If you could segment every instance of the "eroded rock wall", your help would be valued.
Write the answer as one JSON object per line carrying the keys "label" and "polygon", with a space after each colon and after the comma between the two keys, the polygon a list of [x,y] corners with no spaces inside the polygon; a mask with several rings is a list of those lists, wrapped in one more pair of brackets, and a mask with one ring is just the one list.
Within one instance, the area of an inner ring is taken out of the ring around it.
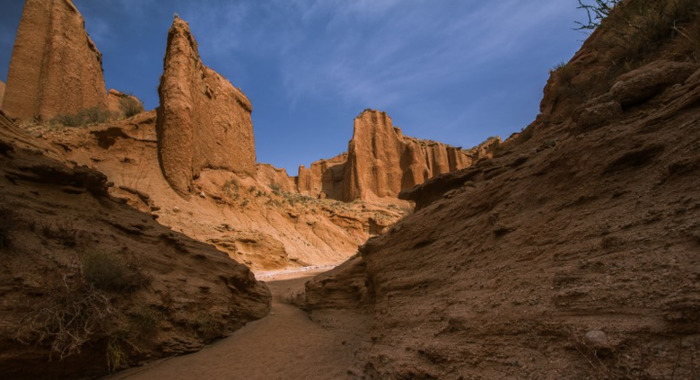
{"label": "eroded rock wall", "polygon": [[192,191],[192,181],[204,168],[229,170],[251,176],[255,176],[255,149],[251,116],[252,106],[247,97],[223,77],[203,64],[199,55],[197,44],[186,22],[176,17],[169,32],[163,73],[159,87],[160,105],[157,112],[158,152],[163,174],[174,189],[182,195]]}
{"label": "eroded rock wall", "polygon": [[5,87],[6,87],[4,82],[0,81],[0,109],[2,109],[3,100],[5,91]]}
{"label": "eroded rock wall", "polygon": [[493,140],[494,144],[479,147],[467,151],[437,142],[404,136],[399,128],[393,126],[391,118],[383,112],[372,110],[366,110],[355,119],[353,137],[349,144],[347,163],[344,169],[343,200],[350,201],[357,199],[396,198],[401,191],[409,189],[433,177],[469,166],[478,159],[492,155],[495,147],[500,140]]}
{"label": "eroded rock wall", "polygon": [[142,102],[136,97],[132,95],[124,93],[114,89],[110,89],[107,95],[107,108],[114,117],[119,119],[132,116],[143,111],[144,109]]}
{"label": "eroded rock wall", "polygon": [[85,30],[84,19],[71,0],[26,0],[14,47],[7,78],[7,86],[2,108],[9,116],[27,120],[34,119],[49,120],[60,115],[72,115],[90,107],[106,107],[106,92],[102,69],[102,58],[101,54]]}
{"label": "eroded rock wall", "polygon": [[297,189],[300,193],[314,197],[329,198],[338,200],[342,199],[342,194],[345,165],[347,161],[347,153],[345,152],[330,159],[323,159],[312,163],[308,170],[303,164],[299,168],[297,182]]}
{"label": "eroded rock wall", "polygon": [[295,192],[296,188],[295,179],[287,174],[286,169],[277,168],[270,164],[263,164],[259,163],[257,166],[256,178],[259,183],[267,185],[274,190],[279,190],[287,192]]}

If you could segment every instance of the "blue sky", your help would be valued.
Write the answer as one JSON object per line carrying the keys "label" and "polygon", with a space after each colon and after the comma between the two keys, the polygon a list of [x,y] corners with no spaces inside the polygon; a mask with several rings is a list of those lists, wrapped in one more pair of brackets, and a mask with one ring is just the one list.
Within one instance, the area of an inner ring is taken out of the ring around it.
{"label": "blue sky", "polygon": [[[73,0],[85,19],[88,31],[102,53],[106,87],[136,94],[150,110],[158,105],[157,87],[162,69],[167,34],[174,12],[189,23],[204,63],[225,76],[252,100],[257,160],[285,168],[294,176],[299,165],[343,153],[352,134],[353,119],[366,107],[386,111],[406,135],[435,140],[467,148],[478,144],[490,136],[506,137],[528,125],[537,115],[542,92],[550,68],[572,56],[586,36],[573,30],[574,22],[583,18],[575,0],[506,0],[492,1],[456,0],[155,0]],[[18,0],[0,0],[0,77],[4,82],[23,2]]]}

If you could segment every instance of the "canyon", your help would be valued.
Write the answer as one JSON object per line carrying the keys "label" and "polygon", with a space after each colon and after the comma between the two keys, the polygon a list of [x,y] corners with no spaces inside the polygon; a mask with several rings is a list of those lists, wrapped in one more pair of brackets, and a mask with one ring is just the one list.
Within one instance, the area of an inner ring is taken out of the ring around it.
{"label": "canyon", "polygon": [[[404,135],[386,112],[366,108],[355,118],[347,152],[300,167],[297,177],[256,159],[251,102],[239,88],[203,63],[188,23],[175,15],[168,34],[157,108],[147,112],[134,96],[104,87],[99,51],[85,31],[83,18],[70,0],[26,1],[0,114],[1,201],[0,250],[7,263],[0,276],[4,322],[0,327],[0,372],[16,378],[94,377],[132,367],[111,378],[261,377],[433,379],[504,378],[697,378],[700,343],[700,200],[696,186],[700,181],[700,44],[700,7],[694,2],[633,0],[616,5],[570,60],[551,71],[535,121],[507,139],[491,138],[470,150]],[[61,122],[92,107],[107,111],[108,118],[70,127]],[[75,98],[65,99],[53,90],[72,74]],[[82,58],[71,64],[50,57],[63,49]],[[29,62],[28,56],[45,56],[40,62]]]}

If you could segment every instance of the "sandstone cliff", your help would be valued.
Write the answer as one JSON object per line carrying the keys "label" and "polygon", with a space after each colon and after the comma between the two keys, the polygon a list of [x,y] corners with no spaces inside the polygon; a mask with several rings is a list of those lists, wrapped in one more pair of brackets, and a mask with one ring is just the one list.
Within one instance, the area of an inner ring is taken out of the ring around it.
{"label": "sandstone cliff", "polygon": [[[312,318],[325,309],[364,307],[370,329],[356,354],[364,363],[364,376],[371,378],[569,378],[698,378],[700,285],[698,269],[700,265],[700,193],[696,190],[700,179],[700,70],[698,45],[686,37],[689,31],[700,31],[698,2],[656,1],[630,1],[604,22],[568,65],[552,73],[542,105],[542,114],[520,134],[509,140],[493,158],[480,161],[471,167],[436,178],[403,195],[418,202],[420,209],[393,226],[388,233],[369,240],[360,250],[360,256],[308,283],[304,304],[313,311]],[[642,50],[629,48],[640,41]]]}
{"label": "sandstone cliff", "polygon": [[287,174],[286,170],[274,167],[274,165],[258,163],[256,166],[256,178],[259,183],[266,185],[274,190],[289,192],[295,192],[296,190],[295,179]]}
{"label": "sandstone cliff", "polygon": [[[435,176],[469,166],[475,161],[469,152],[437,142],[412,138],[403,136],[400,129],[393,126],[391,118],[386,113],[367,109],[355,119],[353,137],[349,144],[348,159],[344,173],[343,200],[350,201],[357,199],[396,198],[401,191],[411,188]],[[479,156],[488,157],[492,152],[481,150]]]}
{"label": "sandstone cliff", "polygon": [[3,100],[4,96],[5,90],[6,87],[4,82],[0,81],[0,109],[2,109]]}
{"label": "sandstone cliff", "polygon": [[138,113],[143,112],[144,108],[142,102],[136,97],[132,95],[126,94],[114,89],[110,89],[107,95],[107,108],[113,118],[119,119],[132,116]]}
{"label": "sandstone cliff", "polygon": [[148,360],[199,350],[214,339],[226,335],[251,320],[265,316],[269,311],[270,293],[264,284],[256,281],[250,270],[209,245],[196,241],[155,222],[150,215],[137,211],[109,195],[106,175],[92,169],[65,165],[64,149],[29,136],[0,113],[0,250],[4,267],[0,274],[0,291],[2,295],[0,333],[0,372],[3,378],[24,379],[91,378]]}
{"label": "sandstone cliff", "polygon": [[324,198],[326,197],[338,200],[342,200],[343,184],[345,165],[347,161],[347,153],[343,153],[328,160],[323,159],[312,163],[308,170],[304,165],[299,166],[298,175],[296,181],[297,191],[302,194],[311,196]]}
{"label": "sandstone cliff", "polygon": [[71,0],[26,0],[17,34],[7,77],[7,86],[2,108],[9,116],[26,120],[35,119],[49,120],[57,116],[77,114],[82,110],[94,107],[104,108],[106,104],[106,92],[102,69],[101,54],[85,30],[83,18]]}
{"label": "sandstone cliff", "polygon": [[157,110],[158,155],[164,176],[175,190],[182,195],[192,192],[192,181],[205,169],[223,169],[251,176],[255,175],[255,150],[251,116],[252,107],[248,98],[228,81],[202,63],[196,41],[190,32],[188,24],[176,16],[168,35],[163,74],[159,86],[160,105]]}
{"label": "sandstone cliff", "polygon": [[358,199],[372,201],[383,199],[396,199],[402,190],[407,190],[433,177],[470,166],[480,159],[491,157],[500,145],[500,139],[496,138],[491,139],[477,147],[467,150],[433,141],[404,136],[399,128],[393,126],[391,118],[384,112],[372,110],[365,110],[355,119],[353,136],[348,145],[348,151],[333,158],[314,162],[309,169],[300,166],[297,181],[297,189],[300,193],[316,197],[327,197],[348,202]]}

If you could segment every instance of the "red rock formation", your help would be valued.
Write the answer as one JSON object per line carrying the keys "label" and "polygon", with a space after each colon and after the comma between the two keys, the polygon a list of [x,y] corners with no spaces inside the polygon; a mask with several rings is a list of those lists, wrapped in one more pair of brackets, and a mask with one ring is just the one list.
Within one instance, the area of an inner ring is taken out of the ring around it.
{"label": "red rock formation", "polygon": [[5,83],[1,81],[0,82],[0,109],[2,109],[3,100],[4,96],[5,88]]}
{"label": "red rock formation", "polygon": [[186,22],[176,17],[169,32],[163,73],[159,87],[160,105],[157,111],[158,150],[161,167],[164,175],[173,188],[182,195],[191,191],[192,180],[205,168],[229,170],[255,176],[255,152],[252,122],[250,115],[252,107],[247,97],[227,80],[203,64],[198,53],[197,44]]}
{"label": "red rock formation", "polygon": [[[61,156],[66,150],[57,150],[46,140],[33,138],[0,113],[0,217],[0,251],[3,269],[0,273],[2,300],[0,304],[0,376],[4,379],[94,378],[106,375],[108,371],[153,359],[199,350],[216,338],[228,334],[248,322],[266,315],[270,308],[270,292],[263,283],[256,281],[252,272],[213,247],[162,226],[151,217],[110,196],[108,178],[102,173],[83,166],[67,165]],[[117,363],[108,353],[115,349],[121,357]],[[27,198],[28,193],[42,195]]]}
{"label": "red rock formation", "polygon": [[256,178],[258,182],[283,191],[290,192],[295,192],[295,179],[287,174],[286,170],[274,167],[273,165],[267,164],[259,164],[256,165],[257,169]]}
{"label": "red rock formation", "polygon": [[403,136],[401,130],[393,126],[391,119],[386,113],[367,109],[355,119],[353,137],[349,144],[347,163],[344,170],[343,191],[342,199],[346,201],[357,199],[396,198],[401,191],[411,188],[437,175],[463,168],[472,164],[474,159],[490,155],[495,145],[467,151],[429,140],[424,140]]}
{"label": "red rock formation", "polygon": [[330,159],[323,159],[312,163],[310,169],[300,166],[297,181],[297,189],[300,193],[316,197],[326,197],[349,202],[356,199],[373,200],[380,198],[397,198],[400,192],[411,188],[435,176],[464,168],[470,166],[481,158],[490,157],[501,142],[499,138],[492,138],[475,148],[467,150],[433,141],[404,136],[399,128],[394,127],[390,118],[385,112],[366,110],[354,120],[354,133],[347,152]]}
{"label": "red rock formation", "polygon": [[339,200],[342,199],[342,191],[345,165],[347,160],[347,153],[345,152],[330,159],[323,159],[312,163],[310,168],[306,169],[304,165],[300,165],[297,180],[297,189],[300,193],[311,196],[324,198],[326,197]]}
{"label": "red rock formation", "polygon": [[114,89],[110,89],[107,96],[107,108],[114,117],[121,118],[132,116],[143,111],[143,105],[139,99],[132,95],[126,94]]}
{"label": "red rock formation", "polygon": [[85,30],[83,17],[70,0],[26,0],[16,39],[7,78],[7,87],[2,109],[10,116],[23,119],[38,119],[48,120],[60,115],[70,115],[91,107],[105,107],[106,93],[102,71],[101,54]]}

